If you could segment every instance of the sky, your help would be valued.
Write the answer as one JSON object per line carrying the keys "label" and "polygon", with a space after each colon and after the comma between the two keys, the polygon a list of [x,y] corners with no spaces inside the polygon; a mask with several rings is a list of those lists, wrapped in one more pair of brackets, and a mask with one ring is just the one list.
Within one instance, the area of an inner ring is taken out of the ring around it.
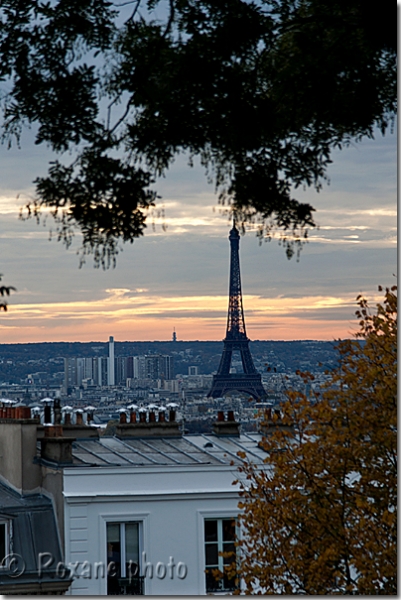
{"label": "sky", "polygon": [[[2,343],[66,341],[106,341],[111,334],[119,341],[170,340],[175,327],[178,340],[222,340],[225,335],[228,299],[229,253],[228,233],[231,225],[219,208],[213,186],[208,185],[203,171],[198,165],[190,169],[184,156],[179,157],[165,179],[158,181],[157,190],[162,197],[158,206],[164,208],[165,218],[159,219],[157,209],[149,218],[145,237],[123,247],[115,269],[94,269],[91,259],[79,269],[79,235],[70,249],[48,236],[52,223],[37,225],[34,220],[22,221],[18,218],[20,207],[34,196],[33,179],[47,172],[48,161],[54,158],[46,148],[32,144],[33,134],[28,131],[23,135],[21,148],[0,146],[0,230],[2,283],[18,288],[9,299],[9,311],[0,313],[0,339]],[[310,232],[309,241],[303,248],[298,262],[295,256],[289,261],[277,240],[260,244],[252,230],[241,237],[240,248],[242,287],[247,335],[252,340],[292,340],[305,339],[330,340],[354,336],[358,328],[355,316],[357,295],[364,294],[373,306],[383,298],[376,288],[394,285],[397,270],[396,231],[396,134],[377,134],[375,138],[333,153],[333,163],[328,172],[330,183],[319,193],[311,189],[296,191],[295,198],[311,203],[316,209],[315,218],[320,228]]]}

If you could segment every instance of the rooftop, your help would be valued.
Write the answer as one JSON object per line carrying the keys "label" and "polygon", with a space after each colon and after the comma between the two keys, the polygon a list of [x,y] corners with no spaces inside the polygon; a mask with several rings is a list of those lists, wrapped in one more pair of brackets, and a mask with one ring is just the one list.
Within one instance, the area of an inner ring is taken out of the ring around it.
{"label": "rooftop", "polygon": [[242,459],[237,456],[237,452],[246,452],[249,457],[258,462],[262,462],[266,455],[258,445],[261,439],[261,434],[254,434],[242,433],[239,437],[219,436],[212,434],[192,434],[181,437],[157,438],[127,438],[123,440],[113,437],[101,437],[97,439],[80,439],[74,442],[72,448],[73,466],[121,466],[184,465],[219,465],[242,464]]}
{"label": "rooftop", "polygon": [[[56,565],[62,560],[62,556],[53,505],[51,499],[41,494],[35,493],[23,495],[18,493],[4,482],[0,482],[0,514],[3,524],[6,523],[9,530],[7,536],[12,539],[12,547],[3,549],[6,555],[2,561],[2,568],[0,572],[0,589],[2,594],[56,594],[65,593],[71,582],[71,577],[61,577],[56,571]],[[55,559],[51,565],[43,566],[40,570],[39,561],[40,553],[48,553]],[[12,559],[8,565],[7,555],[10,550]]]}

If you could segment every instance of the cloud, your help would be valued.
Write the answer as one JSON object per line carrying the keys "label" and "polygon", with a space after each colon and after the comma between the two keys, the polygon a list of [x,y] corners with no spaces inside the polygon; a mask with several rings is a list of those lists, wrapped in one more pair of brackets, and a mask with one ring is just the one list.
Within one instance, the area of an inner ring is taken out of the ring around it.
{"label": "cloud", "polygon": [[[13,304],[12,310],[1,317],[0,326],[3,342],[22,341],[29,336],[29,341],[58,340],[56,339],[86,341],[107,339],[108,335],[114,335],[117,340],[134,339],[140,340],[153,339],[170,339],[174,326],[179,330],[181,339],[194,339],[205,340],[225,337],[227,306],[227,296],[185,296],[165,297],[157,295],[137,295],[136,290],[118,289],[107,289],[103,298],[89,302],[67,302],[24,304]],[[312,296],[264,298],[258,295],[243,295],[248,333],[254,339],[295,339],[330,339],[349,336],[355,305],[354,296],[350,294],[344,296]],[[379,300],[379,295],[371,300]]]}
{"label": "cloud", "polygon": [[[80,245],[79,234],[69,250],[55,241],[48,242],[51,217],[46,227],[36,225],[34,220],[18,221],[19,206],[33,196],[32,179],[45,173],[51,154],[39,147],[23,143],[22,150],[0,151],[1,272],[4,284],[16,286],[18,290],[9,300],[10,310],[0,318],[3,342],[45,340],[106,340],[110,334],[119,339],[170,339],[174,325],[181,339],[222,339],[225,333],[229,267],[228,218],[218,205],[213,186],[208,186],[202,168],[187,168],[185,156],[178,159],[170,172],[155,185],[163,198],[150,216],[145,237],[124,248],[118,259],[117,268],[106,272],[92,268],[91,262],[79,270],[76,252]],[[397,266],[396,243],[396,137],[389,136],[360,144],[333,155],[334,161],[329,173],[332,182],[318,194],[312,189],[294,191],[296,197],[315,206],[319,229],[310,232],[309,242],[303,248],[300,261],[286,259],[284,250],[274,241],[260,246],[252,229],[240,240],[241,271],[248,336],[255,339],[331,339],[349,335],[354,326],[355,297],[360,291],[376,301],[378,284],[390,285]]]}

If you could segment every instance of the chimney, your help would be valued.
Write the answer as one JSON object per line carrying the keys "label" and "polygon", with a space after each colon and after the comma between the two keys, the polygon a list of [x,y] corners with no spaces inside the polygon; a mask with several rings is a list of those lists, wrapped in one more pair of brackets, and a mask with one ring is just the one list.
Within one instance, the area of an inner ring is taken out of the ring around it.
{"label": "chimney", "polygon": [[40,440],[41,446],[41,459],[63,465],[72,464],[73,460],[72,453],[72,445],[76,438],[70,437],[63,437],[63,429],[62,425],[48,425],[50,426],[45,426],[44,435]]}
{"label": "chimney", "polygon": [[259,432],[265,435],[269,435],[275,431],[279,430],[284,431],[293,432],[294,427],[293,424],[284,422],[282,411],[278,408],[268,408],[264,410],[263,416],[259,424]]}
{"label": "chimney", "polygon": [[87,425],[89,426],[92,421],[93,423],[94,415],[95,410],[96,412],[96,407],[92,406],[88,406],[84,408],[85,413],[86,411],[87,417]]}
{"label": "chimney", "polygon": [[54,424],[57,425],[61,424],[61,415],[60,398],[56,398],[55,397],[53,406],[54,414]]}
{"label": "chimney", "polygon": [[34,406],[32,409],[32,418],[36,420],[39,425],[40,423],[40,410],[41,410],[39,406]]}
{"label": "chimney", "polygon": [[135,404],[132,404],[127,407],[130,412],[130,423],[132,424],[137,422],[137,417],[136,412],[138,408],[139,407]]}
{"label": "chimney", "polygon": [[[136,405],[131,405],[127,408],[130,410],[130,422],[122,422],[120,417],[120,422],[116,427],[116,437],[120,438],[135,437],[181,437],[180,424],[175,420],[176,414],[175,410],[178,405],[174,403],[171,403],[166,406],[169,408],[169,421],[166,420],[166,407],[162,406],[158,407],[152,403],[148,407],[148,420],[147,417],[147,411],[145,407],[141,406],[138,411],[139,415],[139,423],[136,418]],[[156,421],[156,412],[158,412],[158,418]],[[120,410],[125,414],[125,409]]]}
{"label": "chimney", "polygon": [[[88,406],[84,409],[87,414],[87,418],[88,424],[85,424],[83,418],[83,410],[78,408],[74,410],[72,406],[67,405],[62,407],[61,411],[64,415],[64,419],[63,428],[65,437],[77,439],[97,438],[100,436],[97,428],[89,425],[91,419],[89,415],[93,415],[92,409],[95,410],[95,407]],[[75,423],[72,422],[72,413],[75,412]]]}
{"label": "chimney", "polygon": [[2,398],[1,401],[3,405],[3,409],[2,414],[3,414],[3,418],[10,419],[15,419],[15,409],[16,401],[4,398]]}
{"label": "chimney", "polygon": [[49,397],[48,397],[41,399],[41,403],[44,405],[44,424],[50,424],[52,423],[51,406],[53,403],[53,399]]}
{"label": "chimney", "polygon": [[62,414],[64,414],[64,425],[71,425],[71,417],[73,409],[73,407],[68,405],[65,405],[61,410]]}
{"label": "chimney", "polygon": [[16,420],[25,419],[31,419],[31,409],[25,405],[21,404],[19,404],[15,406],[15,418]]}
{"label": "chimney", "polygon": [[158,410],[158,422],[162,423],[165,422],[166,422],[166,407],[162,406],[160,406]]}
{"label": "chimney", "polygon": [[148,407],[149,413],[149,417],[148,419],[150,423],[152,423],[156,422],[156,419],[155,412],[157,409],[156,405],[152,404],[151,403]]}
{"label": "chimney", "polygon": [[176,409],[178,408],[178,404],[173,402],[171,402],[166,405],[166,406],[169,410],[169,422],[175,422],[176,420]]}
{"label": "chimney", "polygon": [[227,415],[227,421],[225,418],[224,411],[218,411],[217,417],[217,421],[213,425],[213,433],[217,436],[221,436],[240,437],[239,428],[240,424],[235,420],[234,411],[230,410]]}
{"label": "chimney", "polygon": [[1,400],[2,405],[0,415],[0,468],[1,476],[9,481],[11,485],[22,492],[40,487],[41,483],[41,467],[33,462],[37,453],[37,436],[38,420],[31,418],[31,409],[24,405],[13,407],[14,400],[5,402],[6,398]]}

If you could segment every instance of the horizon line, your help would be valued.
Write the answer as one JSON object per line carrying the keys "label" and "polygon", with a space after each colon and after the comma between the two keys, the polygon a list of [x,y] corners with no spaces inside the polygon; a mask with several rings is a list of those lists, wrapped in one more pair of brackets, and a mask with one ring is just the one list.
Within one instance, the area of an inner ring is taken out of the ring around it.
{"label": "horizon line", "polygon": [[[129,340],[125,340],[119,341],[114,338],[114,343],[170,343],[174,344],[179,343],[224,343],[224,337],[223,339],[217,340],[209,339],[211,340]],[[249,339],[249,343],[256,342],[283,342],[287,343],[298,342],[316,342],[320,343],[331,342],[337,342],[348,339],[357,339],[351,336],[350,337],[327,339],[324,340],[311,338],[300,338],[291,340],[279,339]],[[0,342],[0,346],[5,345],[17,345],[40,344],[72,344],[76,343],[85,344],[109,344],[109,340],[105,341],[92,340],[90,341],[82,341],[78,340],[74,341],[68,341],[61,340],[57,341],[47,341],[25,342]]]}

